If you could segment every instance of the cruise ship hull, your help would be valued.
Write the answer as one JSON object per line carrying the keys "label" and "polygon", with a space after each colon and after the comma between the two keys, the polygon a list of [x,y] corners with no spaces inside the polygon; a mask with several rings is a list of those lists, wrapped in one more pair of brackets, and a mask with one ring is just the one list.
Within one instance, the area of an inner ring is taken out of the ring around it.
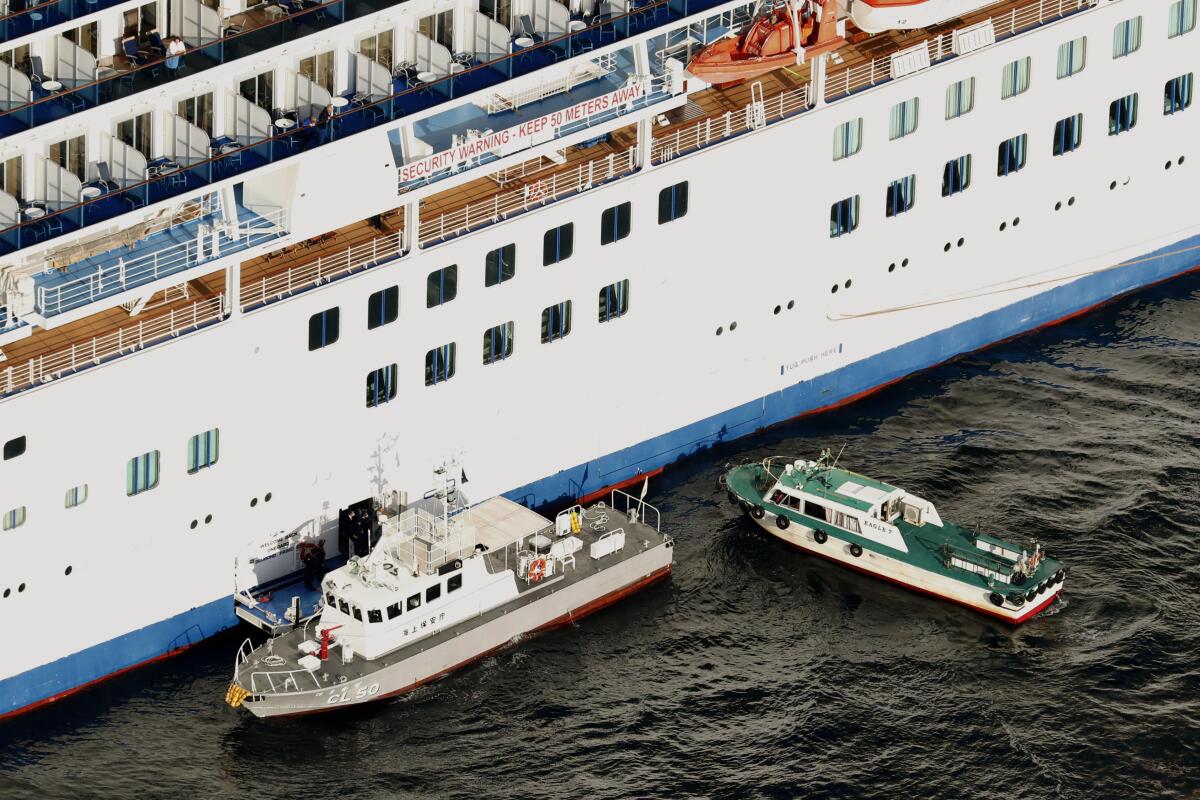
{"label": "cruise ship hull", "polygon": [[[1196,108],[1161,115],[1163,82],[1194,69],[1194,34],[1169,40],[1159,3],[1125,0],[1085,9],[1068,2],[1061,18],[877,84],[840,89],[835,73],[819,98],[781,120],[768,96],[763,123],[736,129],[723,112],[699,124],[712,143],[670,151],[671,138],[644,144],[637,168],[546,202],[540,182],[519,211],[440,238],[435,214],[418,208],[440,185],[400,194],[388,124],[322,146],[323,151],[260,167],[275,204],[289,204],[288,235],[263,247],[289,247],[401,205],[424,225],[384,258],[256,304],[227,300],[228,313],[205,327],[16,390],[2,399],[3,436],[28,435],[28,452],[0,465],[0,510],[28,506],[28,522],[4,534],[3,609],[19,642],[0,672],[0,717],[45,704],[108,676],[180,650],[235,624],[231,587],[247,590],[300,568],[287,539],[303,519],[335,529],[339,508],[395,490],[420,491],[432,465],[461,450],[472,496],[502,495],[534,507],[583,497],[654,474],[679,458],[805,414],[843,404],[940,362],[1065,318],[1200,265],[1200,221],[1184,199],[1195,193]],[[519,166],[532,154],[565,154],[598,132],[587,128],[446,180],[447,193],[494,168]],[[1131,57],[1107,58],[1114,25],[1134,14],[1146,14],[1145,44]],[[124,479],[131,456],[162,451],[160,485],[130,497]],[[222,453],[212,468],[186,473],[188,438],[219,427]],[[500,363],[480,362],[480,333],[513,319],[516,349]],[[1085,70],[1054,81],[1056,48],[1085,34],[1094,42]],[[364,377],[393,363],[401,385],[393,402],[364,408]],[[575,328],[567,337],[538,341],[543,309],[570,298],[575,304]],[[1033,53],[1036,75],[1023,94],[1001,99],[998,76],[1014,59]],[[1110,101],[1140,90],[1142,116],[1133,130],[1106,135]],[[633,302],[621,318],[596,320],[597,290],[628,278]],[[1016,174],[995,174],[998,141],[1024,132],[1029,136],[1028,163]],[[458,342],[458,374],[432,386],[422,380],[428,352]],[[969,153],[975,158],[971,186],[954,196],[938,197],[944,164]],[[884,189],[911,171],[920,187],[912,210],[884,217]],[[1055,122],[1084,111],[1086,133],[1077,152],[1052,156]],[[341,340],[314,351],[306,348],[311,318],[341,308]],[[484,284],[484,256],[512,244],[518,253],[516,275],[499,285]],[[398,285],[400,312],[392,324],[367,328],[367,298]],[[574,256],[544,266],[543,235],[569,222],[576,226]],[[957,119],[942,118],[947,85],[975,76],[974,109]],[[861,225],[845,236],[830,237],[830,204],[861,196]],[[458,297],[435,306],[427,302],[427,278],[450,264],[460,269]],[[688,181],[691,208],[668,224],[655,221],[662,189]],[[836,127],[863,118],[861,149],[835,161],[828,151]],[[920,96],[921,121],[909,136],[888,138],[890,111]],[[602,243],[600,220],[626,202],[634,209],[627,237]],[[91,484],[84,505],[64,508],[63,490]],[[638,125],[654,135],[657,109],[650,105]],[[80,620],[48,632],[45,619]]]}

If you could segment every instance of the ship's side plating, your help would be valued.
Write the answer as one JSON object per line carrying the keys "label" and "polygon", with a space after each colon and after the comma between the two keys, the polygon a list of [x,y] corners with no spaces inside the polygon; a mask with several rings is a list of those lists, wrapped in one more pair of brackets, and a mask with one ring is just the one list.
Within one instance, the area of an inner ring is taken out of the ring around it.
{"label": "ship's side plating", "polygon": [[[773,125],[442,244],[416,250],[403,259],[214,325],[210,329],[5,399],[2,437],[27,436],[27,452],[0,465],[0,507],[29,509],[26,524],[4,533],[3,607],[12,640],[39,644],[12,649],[0,675],[4,714],[195,641],[233,623],[231,562],[271,557],[270,542],[293,526],[299,509],[329,519],[350,502],[388,490],[419,487],[430,465],[448,451],[465,450],[474,495],[500,493],[534,504],[584,494],[653,470],[703,446],[845,399],[972,348],[1048,323],[1200,263],[1200,222],[1191,208],[1200,112],[1160,113],[1164,81],[1197,69],[1195,34],[1167,40],[1165,6],[1149,0],[1118,0]],[[293,231],[298,238],[381,210],[344,176],[379,176],[391,153],[384,131],[375,129],[283,169],[299,197]],[[155,449],[162,454],[158,487],[126,497],[126,462]],[[192,476],[183,468],[189,436],[219,428],[220,461]],[[575,306],[572,332],[548,345],[538,341],[542,309],[569,298]],[[512,357],[482,365],[479,345],[484,330],[512,319],[516,335]],[[457,342],[458,370],[449,381],[426,387],[422,373],[427,350]],[[595,315],[598,291],[623,278],[631,281],[629,314],[601,324]],[[391,363],[397,365],[397,398],[374,408],[363,407],[366,374]],[[542,266],[542,234],[568,221],[575,224],[575,253],[560,264]],[[458,297],[445,305],[426,308],[426,276],[453,263],[459,266]],[[308,318],[334,306],[342,310],[338,343],[309,352]],[[389,286],[399,286],[398,322],[368,331],[366,299]],[[1000,140],[1028,133],[1028,164],[1017,174],[998,177],[994,165]],[[484,287],[484,255],[515,242],[517,275],[499,286]],[[972,185],[960,195],[940,197],[943,164],[969,152],[973,157]],[[862,117],[862,152],[835,162],[829,156],[834,125]],[[656,214],[659,191],[686,180],[691,206],[684,217],[660,226]],[[909,174],[917,175],[916,204],[906,214],[884,217],[885,187]],[[1066,80],[1054,76],[1059,44],[1087,35],[1087,68]],[[1136,128],[1108,136],[1108,104],[1135,91],[1142,103]],[[975,109],[959,119],[943,119],[946,86],[975,76]],[[889,142],[887,121],[893,104],[919,97],[920,120],[913,134]],[[1142,47],[1128,57],[1110,58],[1114,25],[1142,14]],[[862,199],[857,231],[829,238],[830,204],[857,195]],[[1056,121],[1083,113],[1083,146],[1064,156],[1051,156]],[[1027,55],[1033,60],[1029,90],[1001,100],[1003,66]],[[601,213],[630,201],[631,234],[601,246]],[[63,492],[87,483],[87,503],[64,509]],[[47,641],[45,620],[77,620]]]}

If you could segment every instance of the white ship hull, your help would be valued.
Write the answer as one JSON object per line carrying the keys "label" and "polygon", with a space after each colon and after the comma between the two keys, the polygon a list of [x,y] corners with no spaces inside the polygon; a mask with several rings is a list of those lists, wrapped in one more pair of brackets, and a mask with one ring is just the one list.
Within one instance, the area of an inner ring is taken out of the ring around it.
{"label": "white ship hull", "polygon": [[[300,568],[286,537],[302,519],[336,520],[337,509],[387,490],[418,490],[446,452],[464,451],[472,496],[502,494],[532,506],[585,496],[656,472],[680,457],[800,415],[850,400],[954,356],[1068,317],[1126,292],[1193,270],[1200,262],[1200,221],[1188,199],[1196,194],[1200,110],[1161,115],[1162,81],[1195,70],[1195,37],[1167,40],[1160,2],[1120,0],[749,133],[442,244],[416,248],[401,259],[220,322],[196,333],[13,395],[0,404],[4,434],[28,437],[27,453],[0,466],[0,508],[30,508],[28,522],[3,536],[2,607],[15,646],[0,666],[0,717],[41,704],[116,672],[179,650],[234,624],[231,571],[236,560],[242,589]],[[293,241],[395,206],[395,169],[380,169],[390,152],[386,132],[377,128],[275,169],[281,183],[301,197],[292,214]],[[125,465],[132,456],[160,450],[163,474],[155,490],[126,497]],[[567,298],[575,301],[575,330],[558,342],[539,344],[538,321],[543,308]],[[1057,45],[1086,34],[1095,45],[1085,71],[1065,81],[1052,76]],[[477,348],[484,329],[514,319],[515,354],[498,364],[481,365]],[[838,162],[827,156],[833,126],[861,115],[866,120],[863,152]],[[1028,92],[1001,102],[997,88],[1003,65],[1030,53],[1038,70]],[[335,305],[343,310],[341,339],[330,348],[306,350],[308,318]],[[370,293],[398,284],[401,314],[396,324],[368,331],[364,311]],[[364,378],[371,370],[398,363],[398,398],[377,408],[363,407]],[[1146,45],[1133,58],[1108,58],[1114,24],[1144,13]],[[966,152],[975,155],[974,183],[959,196],[937,197],[942,164]],[[459,343],[458,373],[444,384],[423,385],[425,352],[449,341]],[[1133,90],[1142,94],[1142,119],[1127,135],[1106,136],[1108,104]],[[1029,166],[1001,179],[992,167],[998,139],[1028,132]],[[517,243],[517,276],[498,287],[483,287],[483,254],[508,243]],[[189,436],[220,428],[220,461],[190,476],[183,466]],[[629,314],[601,325],[594,314],[598,289],[623,278],[631,281]],[[828,238],[830,203],[855,193],[863,196],[863,221],[851,236]],[[888,181],[918,173],[918,203],[906,214],[884,219],[881,204]],[[460,265],[459,297],[442,307],[425,308],[426,275],[450,264]],[[568,221],[576,224],[574,256],[561,264],[541,266],[542,233]],[[1050,156],[1055,121],[1085,111],[1084,147],[1064,157]],[[887,141],[888,110],[910,97],[922,97],[922,121],[914,135]],[[976,109],[960,119],[942,119],[947,84],[978,75]],[[689,180],[691,210],[678,222],[655,224],[659,190]],[[630,237],[602,247],[598,230],[602,211],[628,200],[634,212]],[[64,509],[63,491],[88,483],[87,504]]]}

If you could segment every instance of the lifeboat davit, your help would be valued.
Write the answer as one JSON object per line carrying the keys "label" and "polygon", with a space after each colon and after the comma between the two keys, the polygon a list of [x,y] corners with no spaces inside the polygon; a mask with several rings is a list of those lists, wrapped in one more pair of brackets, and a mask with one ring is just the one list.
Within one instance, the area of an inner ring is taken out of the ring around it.
{"label": "lifeboat davit", "polygon": [[856,27],[867,33],[875,33],[891,30],[905,30],[926,28],[963,15],[975,10],[994,4],[997,0],[883,0],[853,0],[850,9],[850,17]]}
{"label": "lifeboat davit", "polygon": [[[759,17],[741,34],[720,39],[702,50],[688,66],[688,72],[711,84],[724,84],[753,78],[796,61],[790,14],[786,8],[781,7]],[[811,13],[806,20],[801,22],[801,41],[807,39],[812,32],[815,18]]]}

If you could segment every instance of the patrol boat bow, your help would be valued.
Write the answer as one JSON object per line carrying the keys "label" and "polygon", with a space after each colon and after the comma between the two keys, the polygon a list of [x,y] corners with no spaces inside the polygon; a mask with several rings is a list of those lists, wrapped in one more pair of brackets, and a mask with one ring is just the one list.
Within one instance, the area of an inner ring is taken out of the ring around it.
{"label": "patrol boat bow", "polygon": [[1037,543],[1021,545],[942,521],[931,502],[893,486],[834,466],[826,450],[817,461],[772,458],[732,468],[722,477],[731,503],[738,505],[767,532],[793,546],[851,568],[1018,625],[1048,607],[1060,595],[1068,568],[1044,553]]}
{"label": "patrol boat bow", "polygon": [[430,682],[533,633],[574,622],[670,574],[674,541],[660,532],[658,509],[619,490],[610,495],[612,505],[572,506],[552,521],[500,496],[466,509],[452,489],[435,493],[384,523],[384,534],[366,558],[354,558],[322,581],[324,605],[319,617],[254,649],[248,639],[239,650],[226,702],[264,717],[325,711],[394,696]]}

